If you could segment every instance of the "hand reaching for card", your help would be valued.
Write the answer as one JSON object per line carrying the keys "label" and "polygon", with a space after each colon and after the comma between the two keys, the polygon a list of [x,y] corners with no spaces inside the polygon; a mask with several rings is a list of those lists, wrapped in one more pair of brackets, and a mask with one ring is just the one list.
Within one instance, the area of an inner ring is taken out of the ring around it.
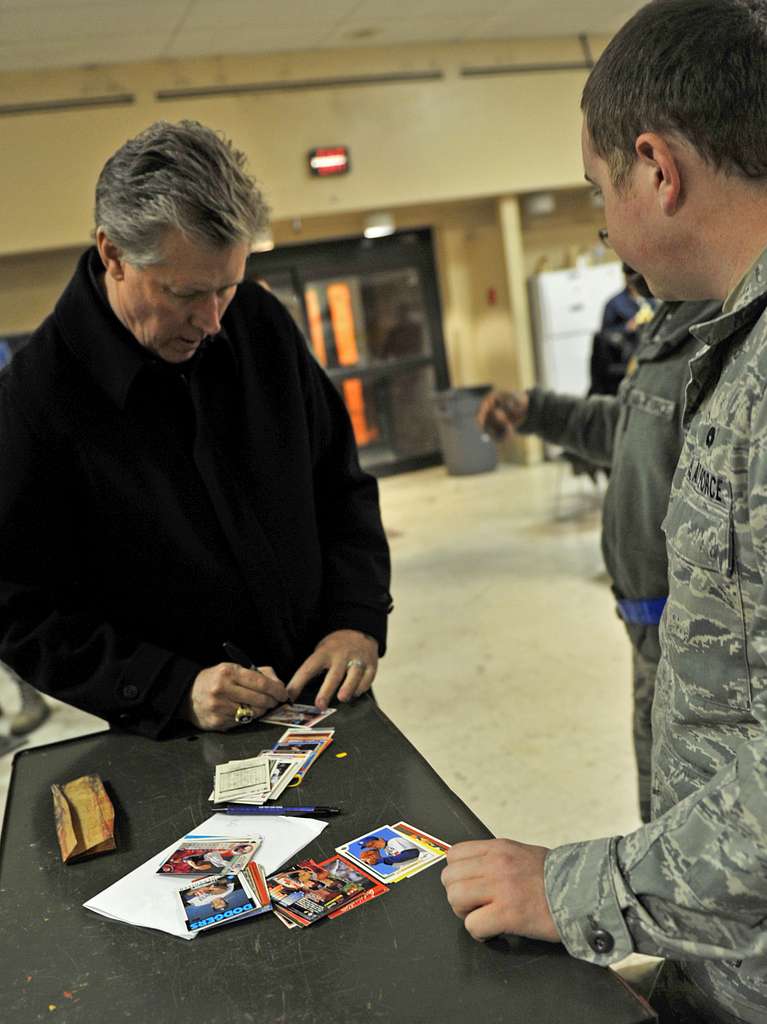
{"label": "hand reaching for card", "polygon": [[560,937],[549,909],[545,894],[543,868],[547,849],[503,839],[457,843],[447,855],[447,866],[441,876],[448,900],[455,914],[464,919],[466,930],[476,939],[482,941],[503,934],[512,934],[558,943]]}

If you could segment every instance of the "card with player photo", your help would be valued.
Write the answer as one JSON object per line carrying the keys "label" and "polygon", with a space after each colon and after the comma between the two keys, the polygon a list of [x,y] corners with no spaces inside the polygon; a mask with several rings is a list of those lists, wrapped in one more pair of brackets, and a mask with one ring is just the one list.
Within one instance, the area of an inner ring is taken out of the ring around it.
{"label": "card with player photo", "polygon": [[255,836],[239,838],[227,837],[203,839],[190,836],[184,838],[157,870],[157,874],[205,877],[215,874],[236,873],[244,869],[262,844],[262,836]]}
{"label": "card with player photo", "polygon": [[260,721],[264,723],[281,725],[294,728],[312,728],[334,713],[338,709],[330,708],[324,711],[314,705],[292,704],[286,704],[277,707],[262,717]]}
{"label": "card with player photo", "polygon": [[275,873],[268,880],[273,909],[304,928],[326,916],[335,916],[387,891],[386,887],[365,870],[337,855],[319,863],[311,860],[303,861],[291,868]]}
{"label": "card with player photo", "polygon": [[259,915],[270,909],[269,903],[263,904],[257,894],[257,887],[245,873],[212,876],[198,880],[177,892],[187,930],[195,933]]}
{"label": "card with player photo", "polygon": [[368,831],[361,836],[337,848],[338,853],[358,863],[384,882],[393,883],[437,862],[440,856],[415,839],[387,825]]}
{"label": "card with player photo", "polygon": [[335,729],[309,730],[287,729],[271,750],[271,754],[298,753],[303,754],[305,758],[295,777],[302,780],[318,756],[332,743]]}

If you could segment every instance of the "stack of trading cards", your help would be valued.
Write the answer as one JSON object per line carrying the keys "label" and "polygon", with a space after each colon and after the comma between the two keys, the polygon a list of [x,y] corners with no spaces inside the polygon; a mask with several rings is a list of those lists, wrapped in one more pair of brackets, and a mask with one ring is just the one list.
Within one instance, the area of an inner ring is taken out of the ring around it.
{"label": "stack of trading cards", "polygon": [[270,779],[271,767],[269,759],[265,754],[253,758],[229,761],[215,766],[215,773],[213,799],[216,802],[244,802],[252,804],[263,804],[270,796],[271,784]]}
{"label": "stack of trading cards", "polygon": [[267,883],[274,913],[288,927],[306,927],[324,917],[334,918],[388,891],[387,887],[366,870],[338,855],[321,862],[305,860],[288,869],[282,870],[269,877]]}
{"label": "stack of trading cards", "polygon": [[278,798],[296,776],[304,761],[304,755],[296,753],[275,754],[269,750],[267,754],[271,767],[270,778],[271,787],[269,795],[270,801]]}
{"label": "stack of trading cards", "polygon": [[337,848],[337,853],[361,866],[375,877],[387,883],[394,883],[413,875],[443,859],[450,848],[448,844],[403,821],[391,826],[380,826]]}
{"label": "stack of trading cards", "polygon": [[286,704],[277,707],[262,717],[261,722],[280,725],[293,728],[311,728],[335,712],[336,708],[330,708],[324,711],[314,705],[292,704]]}
{"label": "stack of trading cards", "polygon": [[[272,750],[260,752],[259,758],[249,759],[254,761],[266,757],[269,773],[268,780],[269,788],[265,796],[263,786],[258,785],[253,788],[246,787],[240,790],[230,789],[223,798],[229,804],[263,804],[267,800],[276,800],[294,778],[306,759],[306,753],[288,752],[276,755]],[[239,770],[245,762],[239,761],[232,761],[218,767],[233,772]],[[209,797],[210,801],[216,800],[215,786]],[[236,780],[238,776],[227,776]]]}
{"label": "stack of trading cards", "polygon": [[232,836],[199,838],[192,836],[184,837],[176,848],[157,870],[158,874],[189,876],[209,876],[219,874],[235,874],[244,870],[262,843],[263,837],[259,835],[252,835],[247,837],[237,838]]}
{"label": "stack of trading cards", "polygon": [[270,756],[290,754],[301,754],[303,758],[295,776],[302,781],[310,767],[323,751],[332,743],[335,730],[331,728],[323,729],[302,729],[287,729],[269,752]]}
{"label": "stack of trading cards", "polygon": [[263,914],[271,909],[268,889],[264,873],[259,865],[251,861],[240,872],[215,875],[202,878],[183,888],[177,893],[187,930],[193,933]]}

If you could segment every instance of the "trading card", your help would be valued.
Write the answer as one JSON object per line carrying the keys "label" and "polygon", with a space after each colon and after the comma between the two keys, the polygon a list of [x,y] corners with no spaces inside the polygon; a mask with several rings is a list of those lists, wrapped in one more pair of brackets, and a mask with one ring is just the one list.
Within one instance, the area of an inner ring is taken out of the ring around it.
{"label": "trading card", "polygon": [[310,924],[329,913],[340,900],[343,889],[343,882],[332,878],[329,874],[310,862],[304,862],[272,875],[268,880],[269,893],[273,906],[303,926]]}
{"label": "trading card", "polygon": [[[338,855],[318,863],[318,867],[326,869],[334,877],[341,878],[348,883],[350,900],[327,915],[333,919],[387,892],[389,888],[379,880],[358,865]],[[357,887],[357,894],[353,895],[353,887]]]}
{"label": "trading card", "polygon": [[292,755],[270,755],[270,762],[271,768],[270,777],[271,787],[268,799],[276,800],[288,786],[299,770],[304,760],[303,755],[296,756]]}
{"label": "trading card", "polygon": [[157,874],[196,876],[201,877],[226,873],[235,873],[244,869],[262,843],[262,836],[254,836],[246,838],[224,837],[217,839],[198,839],[192,836],[184,838],[177,847],[158,869]]}
{"label": "trading card", "polygon": [[272,753],[296,752],[306,754],[306,758],[296,774],[299,779],[303,779],[316,758],[332,743],[335,729],[319,730],[290,730],[285,731],[272,749]]}
{"label": "trading card", "polygon": [[387,882],[394,882],[404,875],[412,873],[434,862],[438,859],[436,854],[412,839],[396,831],[390,826],[380,826],[337,848],[337,852],[359,863],[377,877]]}
{"label": "trading card", "polygon": [[188,931],[193,932],[201,931],[260,913],[266,908],[259,907],[248,893],[239,876],[235,874],[225,874],[201,879],[182,889],[177,894],[180,901]]}
{"label": "trading card", "polygon": [[406,822],[400,821],[391,826],[396,831],[426,847],[436,854],[445,856],[452,846],[444,841],[418,829]]}
{"label": "trading card", "polygon": [[[267,757],[269,771],[268,788],[242,791],[242,795],[235,795],[229,796],[226,802],[232,804],[262,804],[269,800],[276,800],[293,779],[298,771],[309,755],[305,753],[295,753],[275,754],[273,750],[261,751],[261,755]],[[209,795],[209,800],[213,801],[215,796],[214,791]]]}
{"label": "trading card", "polygon": [[321,918],[331,914],[350,904],[368,891],[376,888],[376,880],[364,871],[338,857],[332,857],[320,864],[312,861],[303,861],[291,868],[278,872],[268,879],[269,890],[273,906],[303,926],[308,926]]}
{"label": "trading card", "polygon": [[214,798],[216,802],[226,802],[232,798],[243,798],[246,794],[264,792],[268,795],[270,787],[269,782],[269,762],[267,757],[258,757],[215,765]]}
{"label": "trading card", "polygon": [[286,729],[280,737],[278,741],[279,744],[288,744],[292,742],[299,744],[314,740],[318,741],[325,740],[332,740],[336,729],[328,727],[323,729],[308,729],[304,730]]}
{"label": "trading card", "polygon": [[272,910],[275,917],[285,926],[290,929],[300,927],[298,922],[289,917],[283,912],[273,906],[272,905]]}
{"label": "trading card", "polygon": [[286,704],[276,708],[261,718],[263,723],[276,724],[298,728],[311,728],[335,712],[336,708],[330,708],[324,711],[314,705],[292,704]]}
{"label": "trading card", "polygon": [[[269,750],[270,760],[278,758],[288,760],[294,760],[296,763],[296,770],[291,775],[290,782],[296,778],[301,779],[301,770],[309,761],[313,759],[316,749],[316,745],[312,744],[299,750],[295,747],[283,749],[279,743]],[[274,798],[270,791],[270,800]]]}
{"label": "trading card", "polygon": [[271,904],[266,877],[262,868],[257,862],[251,860],[239,874],[240,881],[250,897],[257,906],[265,910],[271,909]]}

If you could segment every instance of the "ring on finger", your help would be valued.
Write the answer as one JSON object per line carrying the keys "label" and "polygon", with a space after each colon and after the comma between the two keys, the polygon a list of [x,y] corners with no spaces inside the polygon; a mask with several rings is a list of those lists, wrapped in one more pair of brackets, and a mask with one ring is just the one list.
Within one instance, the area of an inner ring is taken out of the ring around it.
{"label": "ring on finger", "polygon": [[254,710],[251,706],[243,704],[238,704],[235,714],[235,720],[238,725],[242,725],[249,724],[255,718],[255,714]]}
{"label": "ring on finger", "polygon": [[355,667],[360,669],[365,670],[367,667],[366,663],[362,660],[358,658],[352,658],[347,661],[346,666],[347,670]]}

